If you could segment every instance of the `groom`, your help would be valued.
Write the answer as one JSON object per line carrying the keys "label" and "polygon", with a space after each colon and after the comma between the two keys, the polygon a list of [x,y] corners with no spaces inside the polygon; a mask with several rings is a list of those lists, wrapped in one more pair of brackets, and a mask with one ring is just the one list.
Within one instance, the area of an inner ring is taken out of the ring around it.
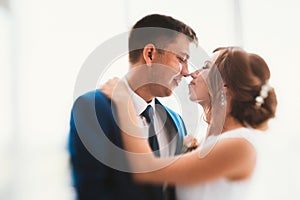
{"label": "groom", "polygon": [[[163,97],[170,96],[173,90],[178,84],[183,76],[188,75],[188,69],[189,47],[192,43],[197,44],[197,38],[195,32],[187,25],[171,17],[157,14],[145,16],[133,26],[129,36],[129,59],[130,70],[126,77],[126,83],[131,94],[140,125],[149,128],[149,133],[152,137],[149,136],[149,142],[151,147],[157,156],[168,156],[181,153],[183,138],[186,132],[184,123],[179,115],[159,102],[155,97]],[[119,128],[114,118],[114,112],[111,105],[111,101],[98,90],[81,95],[74,103],[71,116],[69,140],[69,149],[74,186],[75,186],[77,198],[82,200],[107,199],[112,200],[125,199],[136,200],[173,199],[175,194],[172,187],[136,184],[132,178],[130,173],[121,171],[105,164],[101,162],[93,156],[82,139],[87,134],[95,135],[100,134],[97,126],[101,127],[101,132],[115,145],[122,148],[123,146]],[[109,158],[113,161],[122,159],[115,155],[111,149],[98,145],[99,150],[104,157]],[[96,112],[96,119],[93,123],[91,117]],[[151,117],[149,114],[154,113]]]}

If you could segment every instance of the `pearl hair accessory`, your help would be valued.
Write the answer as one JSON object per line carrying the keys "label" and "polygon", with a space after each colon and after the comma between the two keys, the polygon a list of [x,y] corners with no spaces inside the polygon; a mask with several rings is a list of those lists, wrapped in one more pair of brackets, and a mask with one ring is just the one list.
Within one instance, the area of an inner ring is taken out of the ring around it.
{"label": "pearl hair accessory", "polygon": [[260,91],[260,95],[255,98],[256,104],[256,106],[261,107],[261,106],[264,102],[264,99],[268,97],[268,93],[271,89],[272,88],[270,84],[269,85],[269,81],[265,81],[267,82],[262,86]]}

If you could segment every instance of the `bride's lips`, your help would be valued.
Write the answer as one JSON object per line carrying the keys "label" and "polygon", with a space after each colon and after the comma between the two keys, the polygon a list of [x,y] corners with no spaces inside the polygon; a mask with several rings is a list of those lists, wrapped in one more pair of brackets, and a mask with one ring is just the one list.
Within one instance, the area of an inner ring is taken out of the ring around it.
{"label": "bride's lips", "polygon": [[192,81],[189,83],[189,86],[194,85],[196,84]]}
{"label": "bride's lips", "polygon": [[192,89],[193,91],[193,86],[196,84],[192,81],[188,84],[189,94],[191,94]]}

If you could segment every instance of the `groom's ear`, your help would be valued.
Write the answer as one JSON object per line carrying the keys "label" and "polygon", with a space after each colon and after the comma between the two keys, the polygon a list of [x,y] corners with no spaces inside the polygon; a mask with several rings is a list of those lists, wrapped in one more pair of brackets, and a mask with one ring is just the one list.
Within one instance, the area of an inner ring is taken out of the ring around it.
{"label": "groom's ear", "polygon": [[156,49],[154,45],[152,44],[148,44],[144,47],[143,52],[143,57],[145,61],[147,66],[151,66],[153,62],[154,57],[156,52]]}

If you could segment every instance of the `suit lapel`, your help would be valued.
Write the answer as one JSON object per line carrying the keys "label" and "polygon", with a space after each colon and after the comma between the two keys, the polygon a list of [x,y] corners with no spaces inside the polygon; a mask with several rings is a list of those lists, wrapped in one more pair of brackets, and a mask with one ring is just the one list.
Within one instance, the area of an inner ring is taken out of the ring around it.
{"label": "suit lapel", "polygon": [[[164,123],[164,128],[165,128],[168,135],[169,141],[174,142],[176,142],[176,147],[175,154],[180,154],[182,149],[183,143],[183,138],[186,133],[185,126],[183,123],[182,119],[173,111],[163,105],[156,99],[155,100],[156,110],[160,117]],[[176,139],[176,141],[173,140]]]}

